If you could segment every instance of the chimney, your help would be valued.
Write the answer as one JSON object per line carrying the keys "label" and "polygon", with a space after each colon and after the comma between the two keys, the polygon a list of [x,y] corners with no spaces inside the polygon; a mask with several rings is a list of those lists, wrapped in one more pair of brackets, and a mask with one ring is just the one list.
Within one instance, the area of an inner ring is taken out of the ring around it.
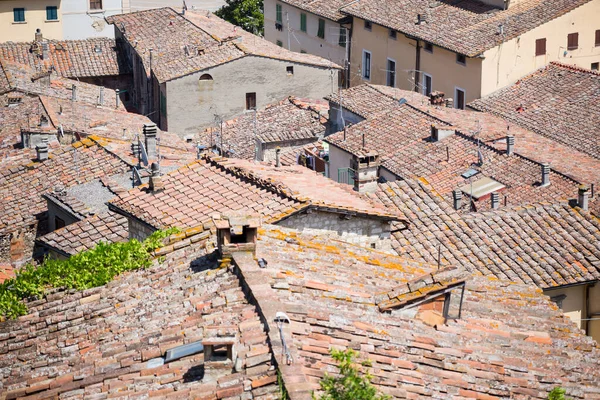
{"label": "chimney", "polygon": [[452,98],[448,98],[446,99],[445,100],[445,104],[447,108],[453,108],[453,100]]}
{"label": "chimney", "polygon": [[588,209],[588,204],[589,198],[588,193],[589,189],[588,187],[584,185],[580,185],[578,189],[578,204],[577,204],[582,210],[587,211]]}
{"label": "chimney", "polygon": [[494,209],[498,209],[500,204],[499,193],[497,192],[492,192],[491,195],[490,200],[491,198],[491,208]]}
{"label": "chimney", "polygon": [[156,142],[157,128],[156,124],[151,123],[149,124],[144,124],[143,129],[143,134],[145,138],[145,148],[149,159],[155,159],[157,156],[157,146]]}
{"label": "chimney", "polygon": [[280,161],[280,154],[281,148],[279,147],[277,147],[275,151],[275,155],[276,159],[275,165],[276,167],[280,167],[281,166]]}
{"label": "chimney", "polygon": [[370,151],[362,154],[354,156],[351,162],[352,163],[351,167],[354,171],[354,190],[362,193],[367,192],[374,192],[377,188],[377,182],[380,162],[379,155],[376,151]]}
{"label": "chimney", "polygon": [[115,104],[117,109],[119,108],[120,104],[120,99],[119,95],[120,91],[121,90],[117,89],[115,91]]}
{"label": "chimney", "polygon": [[435,126],[436,125],[431,125],[431,141],[436,142],[453,135],[455,133],[454,130],[450,129],[440,129]]}
{"label": "chimney", "polygon": [[100,87],[99,92],[100,90],[99,97],[99,106],[102,106],[104,101],[104,87]]}
{"label": "chimney", "polygon": [[462,204],[462,192],[458,189],[453,191],[453,199],[454,209],[458,210],[461,208]]}
{"label": "chimney", "polygon": [[41,142],[43,143],[36,145],[37,161],[38,161],[42,162],[48,159],[48,144],[45,142]]}
{"label": "chimney", "polygon": [[216,215],[213,219],[217,232],[217,246],[220,253],[223,258],[229,257],[236,252],[248,252],[255,253],[258,230],[261,224],[260,216],[249,216],[243,215],[225,217],[227,216]]}
{"label": "chimney", "polygon": [[446,93],[438,91],[432,91],[429,96],[430,104],[434,106],[443,106],[445,103],[444,97]]}
{"label": "chimney", "polygon": [[78,100],[77,99],[77,89],[76,85],[73,84],[72,87],[72,96],[71,100],[74,101]]}
{"label": "chimney", "polygon": [[41,32],[41,29],[37,28],[35,32],[35,41],[37,42],[41,42],[43,40],[43,36]]}
{"label": "chimney", "polygon": [[47,41],[43,41],[41,45],[42,51],[42,60],[48,60],[49,58],[49,45]]}
{"label": "chimney", "polygon": [[347,133],[347,127],[345,124],[343,132],[343,141],[346,141]]}
{"label": "chimney", "polygon": [[506,136],[506,153],[508,156],[512,156],[514,153],[514,146],[515,140],[514,136],[510,135]]}
{"label": "chimney", "polygon": [[160,168],[158,163],[154,162],[151,165],[151,175],[149,179],[149,187],[150,191],[155,192],[159,191],[164,189],[164,185],[162,181],[162,178],[160,174]]}
{"label": "chimney", "polygon": [[549,186],[550,184],[550,168],[549,163],[542,163],[541,170],[542,170],[542,174],[541,187]]}

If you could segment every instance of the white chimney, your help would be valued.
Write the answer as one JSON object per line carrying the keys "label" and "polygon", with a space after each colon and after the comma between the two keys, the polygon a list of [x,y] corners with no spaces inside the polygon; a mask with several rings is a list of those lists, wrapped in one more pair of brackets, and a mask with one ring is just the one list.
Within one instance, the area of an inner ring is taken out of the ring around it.
{"label": "white chimney", "polygon": [[499,197],[499,193],[497,192],[492,192],[491,195],[490,200],[491,198],[491,208],[494,209],[498,209],[500,205]]}
{"label": "white chimney", "polygon": [[72,87],[72,96],[71,100],[73,101],[77,101],[77,89],[76,85],[73,84]]}
{"label": "white chimney", "polygon": [[588,187],[584,185],[580,185],[578,189],[578,204],[577,204],[582,210],[587,211],[588,209],[589,196],[588,195],[589,188]]}
{"label": "white chimney", "polygon": [[550,184],[550,168],[549,163],[542,163],[541,168],[542,172],[542,176],[541,187],[549,186]]}
{"label": "white chimney", "polygon": [[510,135],[509,134],[506,138],[506,153],[508,156],[512,156],[514,153],[514,148],[515,140],[514,136]]}
{"label": "white chimney", "polygon": [[41,45],[42,51],[42,60],[48,60],[49,58],[49,45],[47,41],[43,41]]}
{"label": "white chimney", "polygon": [[145,148],[149,159],[155,159],[157,156],[157,143],[156,145],[157,127],[155,123],[151,123],[149,124],[144,124],[143,129],[143,134],[145,138]]}
{"label": "white chimney", "polygon": [[48,158],[48,144],[44,142],[41,143],[36,146],[37,160],[41,162],[47,160]]}
{"label": "white chimney", "polygon": [[453,191],[453,199],[454,207],[457,211],[458,210],[461,208],[462,204],[461,205],[462,199],[462,192],[458,189]]}

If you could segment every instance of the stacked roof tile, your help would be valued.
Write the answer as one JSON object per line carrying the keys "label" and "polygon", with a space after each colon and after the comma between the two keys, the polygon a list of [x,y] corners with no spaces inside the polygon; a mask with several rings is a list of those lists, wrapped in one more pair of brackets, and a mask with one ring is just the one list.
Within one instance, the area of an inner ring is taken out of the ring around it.
{"label": "stacked roof tile", "polygon": [[600,126],[600,105],[597,100],[600,96],[600,73],[553,62],[523,78],[513,85],[499,90],[483,98],[472,102],[469,106],[478,110],[490,112],[545,137],[598,159],[600,155],[600,145],[595,134]]}
{"label": "stacked roof tile", "polygon": [[[451,2],[422,0],[372,0],[351,2],[341,8],[342,13],[370,21],[467,56],[473,57],[561,16],[591,1],[592,0],[526,0],[509,6],[506,11],[476,0],[460,0]],[[499,25],[503,25],[503,35],[498,35]],[[419,15],[425,22],[417,23]]]}
{"label": "stacked roof tile", "polygon": [[[291,52],[256,36],[245,32],[211,14],[189,12],[184,16],[169,8],[157,9],[107,17],[108,22],[115,25],[130,43],[135,43],[135,49],[144,64],[146,71],[152,71],[160,82],[167,81],[244,57],[248,55],[267,57],[325,67],[339,68],[338,66],[316,56]],[[152,50],[152,69],[150,65],[150,50]]]}
{"label": "stacked roof tile", "polygon": [[102,38],[91,38],[83,40],[43,40],[48,43],[49,50],[47,59],[42,59],[42,42],[23,42],[19,43],[9,42],[0,43],[0,59],[30,66],[33,70],[45,72],[51,68],[61,76],[73,78],[81,78],[107,76],[113,76],[131,73],[130,68],[123,55],[118,49],[114,39]]}
{"label": "stacked roof tile", "polygon": [[283,3],[286,3],[298,8],[326,18],[336,22],[340,21],[345,18],[345,15],[340,12],[341,7],[348,3],[346,0],[282,0]]}

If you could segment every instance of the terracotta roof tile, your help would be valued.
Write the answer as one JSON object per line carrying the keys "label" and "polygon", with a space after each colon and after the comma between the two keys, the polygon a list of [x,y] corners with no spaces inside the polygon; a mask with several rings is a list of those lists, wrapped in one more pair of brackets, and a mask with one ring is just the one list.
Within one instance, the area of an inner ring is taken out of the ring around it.
{"label": "terracotta roof tile", "polygon": [[340,8],[349,2],[345,0],[282,0],[283,3],[286,3],[298,8],[329,19],[336,22],[342,20],[345,16],[340,12]]}

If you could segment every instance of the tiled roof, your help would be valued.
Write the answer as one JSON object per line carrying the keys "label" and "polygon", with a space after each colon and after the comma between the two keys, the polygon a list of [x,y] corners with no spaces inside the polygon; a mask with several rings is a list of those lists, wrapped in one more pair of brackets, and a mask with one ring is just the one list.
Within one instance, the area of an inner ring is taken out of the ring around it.
{"label": "tiled roof", "polygon": [[340,12],[340,8],[349,2],[346,0],[282,0],[283,3],[286,3],[298,8],[326,18],[336,22],[342,20],[345,16]]}
{"label": "tiled roof", "polygon": [[600,279],[600,250],[597,245],[600,240],[600,221],[595,217],[578,209],[574,209],[565,204],[537,204],[530,206],[516,207],[474,214],[459,214],[428,184],[421,180],[407,180],[382,184],[374,195],[387,207],[401,212],[409,222],[410,228],[393,232],[393,248],[398,254],[422,262],[436,263],[440,255],[442,265],[460,265],[473,272],[479,271],[486,276],[493,275],[501,279],[535,284],[543,288],[586,282]]}
{"label": "tiled roof", "polygon": [[[473,180],[487,176],[507,186],[501,193],[507,197],[507,204],[520,204],[538,201],[563,200],[573,198],[577,192],[578,183],[552,171],[550,175],[551,185],[540,188],[541,174],[541,165],[516,155],[508,156],[485,144],[478,145],[477,140],[461,133],[457,133],[438,141],[430,141],[431,126],[434,125],[441,129],[454,129],[432,116],[422,112],[407,104],[396,105],[372,118],[361,122],[348,128],[345,141],[343,131],[326,137],[326,141],[353,154],[361,154],[368,150],[374,150],[379,153],[382,166],[399,177],[422,177],[428,180],[436,190],[451,201],[452,191],[468,184],[469,180],[460,176],[469,169],[474,168],[481,172]],[[482,200],[475,203],[476,210],[486,209],[490,207],[489,201]]]}
{"label": "tiled roof", "polygon": [[85,139],[72,145],[49,149],[49,159],[42,162],[27,160],[23,162],[17,163],[9,168],[0,168],[0,196],[3,200],[0,206],[0,232],[6,232],[21,228],[35,223],[37,214],[46,210],[46,203],[41,196],[59,186],[66,188],[79,184],[91,181],[100,177],[123,173],[129,170],[129,165],[90,139]]}
{"label": "tiled roof", "polygon": [[461,318],[431,326],[414,317],[415,309],[382,313],[375,304],[378,298],[405,283],[433,271],[430,266],[383,254],[373,250],[357,248],[344,243],[275,227],[267,227],[259,232],[256,257],[266,259],[267,268],[258,268],[254,259],[235,252],[233,260],[263,310],[284,311],[291,321],[286,341],[293,361],[290,367],[281,367],[284,382],[293,382],[294,394],[318,388],[323,374],[337,372],[328,350],[353,348],[372,361],[371,373],[376,388],[397,398],[446,398],[459,396],[463,398],[543,398],[556,386],[565,387],[571,397],[595,397],[598,393],[600,350],[592,339],[586,336],[538,289],[528,285],[502,282],[490,277],[467,277]]}
{"label": "tiled roof", "polygon": [[[289,98],[277,104],[272,105],[255,113],[248,113],[223,123],[223,137],[221,138],[221,127],[210,127],[201,134],[200,143],[210,147],[222,148],[233,157],[251,160],[255,158],[256,139],[264,143],[280,143],[293,142],[297,140],[316,140],[324,135],[326,121],[326,107],[316,101],[304,101],[293,98]],[[324,112],[323,116],[319,112]]]}
{"label": "tiled roof", "polygon": [[134,47],[144,64],[146,71],[150,71],[150,49],[152,49],[152,71],[161,83],[185,75],[251,55],[291,61],[324,67],[340,68],[336,65],[319,57],[291,52],[256,36],[245,32],[211,14],[188,11],[184,17],[169,7],[107,17],[107,21],[117,27]]}
{"label": "tiled roof", "polygon": [[469,106],[479,110],[492,113],[543,136],[596,158],[600,158],[600,144],[595,133],[600,125],[600,74],[593,71],[555,63],[550,64],[523,78],[513,85],[499,90],[481,99],[472,102]]}
{"label": "tiled roof", "polygon": [[2,283],[6,280],[9,279],[14,278],[15,274],[15,273],[14,269],[12,265],[8,263],[0,263],[0,283]]}
{"label": "tiled roof", "polygon": [[60,75],[65,77],[78,78],[106,76],[112,76],[131,73],[130,68],[124,57],[118,50],[114,39],[102,38],[92,38],[83,40],[47,40],[49,47],[49,57],[46,61],[41,59],[41,44],[35,41],[18,43],[10,42],[0,43],[0,59],[21,64],[27,65],[37,71],[47,71],[51,66]]}
{"label": "tiled roof", "polygon": [[127,241],[129,237],[127,218],[110,211],[92,216],[47,234],[37,239],[36,242],[43,246],[58,252],[66,256],[70,256],[91,249],[100,242],[109,243]]}
{"label": "tiled roof", "polygon": [[338,106],[341,104],[343,108],[366,119],[371,118],[385,112],[399,103],[398,101],[390,96],[384,94],[377,86],[366,84],[347,89],[342,91],[342,96],[340,101],[340,93],[334,93],[325,98]]}
{"label": "tiled roof", "polygon": [[[509,6],[505,11],[476,0],[460,0],[451,2],[423,0],[370,0],[366,1],[349,2],[349,5],[341,8],[342,13],[351,15],[396,30],[458,53],[473,57],[561,16],[592,0],[525,0]],[[417,24],[419,14],[426,19],[425,23]],[[503,25],[503,33],[499,34],[499,25]]]}
{"label": "tiled roof", "polygon": [[[38,96],[21,95],[16,93],[8,93],[10,94],[0,95],[0,163],[4,164],[9,158],[22,156],[23,150],[18,148],[21,141],[21,128],[38,125],[42,116],[49,118]],[[9,106],[5,106],[9,98],[21,98],[17,104]]]}
{"label": "tiled roof", "polygon": [[[35,396],[42,398],[58,397],[115,398],[150,397],[179,399],[184,398],[229,398],[274,399],[277,391],[276,372],[272,367],[272,352],[256,309],[246,298],[235,275],[224,269],[218,269],[214,259],[206,255],[204,241],[165,256],[165,261],[147,269],[124,274],[102,287],[81,291],[59,291],[27,304],[30,312],[27,316],[0,324],[0,390],[8,399]],[[206,344],[222,342],[233,339],[235,358],[231,361],[205,363],[203,352],[161,364],[159,357],[164,357],[167,350],[186,344],[200,342]]]}

